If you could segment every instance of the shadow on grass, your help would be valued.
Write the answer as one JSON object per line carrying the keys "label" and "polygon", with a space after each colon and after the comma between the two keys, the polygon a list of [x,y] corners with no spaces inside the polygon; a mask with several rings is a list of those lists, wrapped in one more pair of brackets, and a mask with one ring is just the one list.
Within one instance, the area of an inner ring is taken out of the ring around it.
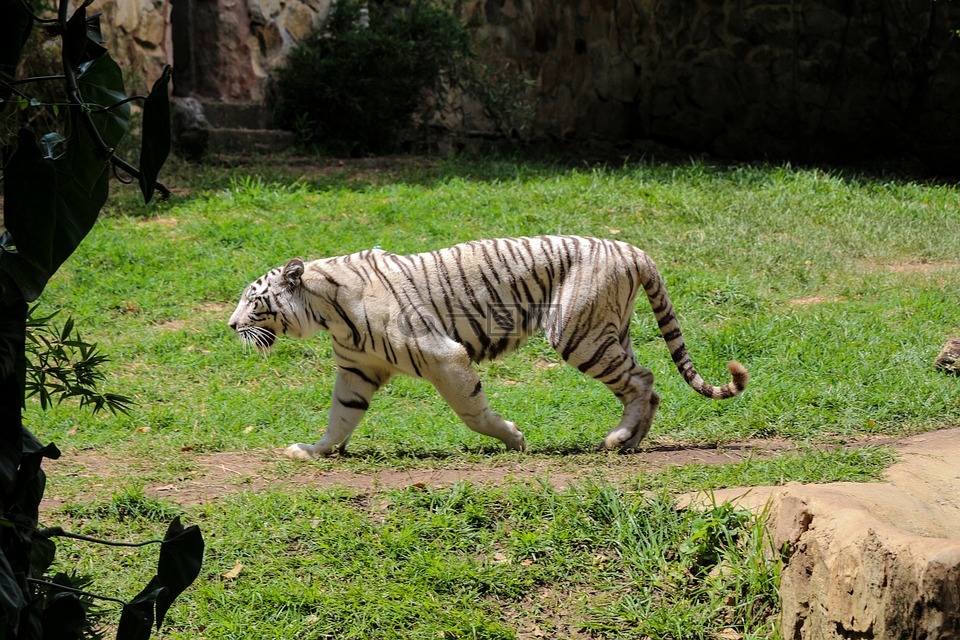
{"label": "shadow on grass", "polygon": [[[401,448],[390,450],[371,448],[361,448],[333,456],[356,461],[379,463],[410,461],[441,461],[459,458],[472,461],[472,459],[514,457],[519,461],[529,457],[560,457],[582,455],[606,454],[620,456],[638,456],[669,453],[724,450],[734,452],[749,452],[758,448],[755,443],[724,443],[710,442],[699,443],[662,444],[642,447],[636,450],[626,451],[619,450],[609,451],[598,443],[560,443],[540,445],[529,449],[523,454],[508,452],[500,445],[494,443],[475,446],[465,446],[454,449],[423,449]],[[760,448],[773,451],[792,447],[784,445]]]}
{"label": "shadow on grass", "polygon": [[585,152],[566,149],[535,149],[499,150],[487,154],[465,153],[449,158],[426,155],[392,155],[357,158],[338,158],[291,151],[268,155],[212,156],[198,164],[171,156],[161,175],[161,180],[173,193],[168,204],[143,204],[137,189],[118,189],[111,193],[106,210],[139,217],[162,216],[165,207],[185,204],[213,192],[229,189],[249,181],[258,181],[264,185],[303,185],[316,192],[341,191],[363,192],[388,185],[409,185],[432,188],[451,180],[484,183],[507,181],[543,181],[577,171],[641,169],[646,180],[667,182],[717,180],[742,184],[776,180],[780,174],[817,169],[842,182],[859,187],[876,184],[942,183],[938,178],[905,169],[902,164],[816,165],[764,163],[737,163],[671,149],[652,152],[636,146],[588,147]]}

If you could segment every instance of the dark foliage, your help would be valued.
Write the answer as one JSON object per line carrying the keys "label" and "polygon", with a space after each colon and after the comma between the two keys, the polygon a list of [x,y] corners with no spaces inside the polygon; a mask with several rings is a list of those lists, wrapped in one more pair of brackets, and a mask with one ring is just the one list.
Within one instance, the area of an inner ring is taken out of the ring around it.
{"label": "dark foliage", "polygon": [[[204,544],[197,526],[185,528],[176,519],[161,542],[157,576],[128,604],[85,591],[83,583],[63,574],[46,575],[55,557],[54,537],[73,536],[58,528],[39,530],[39,506],[46,486],[42,460],[61,455],[55,444],[42,445],[23,425],[21,412],[26,394],[37,394],[44,406],[56,398],[76,396],[94,408],[125,409],[126,398],[93,392],[103,355],[75,334],[69,320],[60,330],[49,329],[49,318],[31,320],[28,304],[40,296],[47,282],[91,230],[106,199],[112,170],[138,180],[146,202],[166,189],[155,180],[168,152],[170,138],[167,70],[144,100],[143,133],[139,170],[113,154],[129,129],[130,110],[120,69],[102,46],[98,15],[87,16],[87,0],[70,15],[68,0],[60,0],[56,19],[40,20],[25,0],[0,0],[0,108],[6,133],[0,142],[5,230],[0,237],[0,638],[67,640],[93,636],[94,601],[114,601],[124,607],[116,637],[122,640],[149,638],[153,624],[160,625],[171,603],[199,574]],[[24,48],[36,23],[61,42],[61,68],[56,76],[16,78]],[[51,107],[35,89],[50,82],[62,89],[59,106]],[[36,359],[28,366],[27,351]],[[45,117],[35,117],[37,110],[45,110]]]}
{"label": "dark foliage", "polygon": [[409,127],[428,90],[442,97],[444,93],[444,79],[452,81],[471,55],[470,37],[467,30],[451,12],[427,0],[368,2],[368,10],[355,0],[337,2],[325,29],[295,48],[278,74],[279,106],[276,115],[279,124],[298,133],[305,145],[324,148],[328,152],[355,154],[390,151],[397,145],[399,132]]}

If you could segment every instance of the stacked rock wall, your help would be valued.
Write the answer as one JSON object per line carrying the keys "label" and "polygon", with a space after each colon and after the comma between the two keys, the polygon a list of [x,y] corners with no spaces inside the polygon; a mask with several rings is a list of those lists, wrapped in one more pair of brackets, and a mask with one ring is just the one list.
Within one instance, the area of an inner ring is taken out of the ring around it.
{"label": "stacked rock wall", "polygon": [[477,34],[486,56],[500,56],[536,81],[537,112],[532,132],[535,137],[576,138],[595,136],[625,139],[644,137],[733,157],[787,156],[805,158],[855,156],[860,152],[912,150],[951,155],[960,141],[960,3],[937,0],[614,0],[539,3],[532,0],[475,0],[461,3],[462,15],[479,23]]}
{"label": "stacked rock wall", "polygon": [[228,102],[260,102],[268,98],[271,73],[295,44],[322,25],[328,14],[333,0],[172,0],[97,0],[91,10],[102,12],[102,26],[111,53],[133,80],[143,78],[150,83],[159,76],[164,64],[174,64],[174,94]]}
{"label": "stacked rock wall", "polygon": [[102,32],[111,55],[120,65],[124,71],[128,93],[145,92],[160,75],[165,65],[172,61],[173,55],[170,46],[170,3],[164,0],[97,0],[88,10],[88,14],[100,12]]}
{"label": "stacked rock wall", "polygon": [[[729,157],[790,157],[802,159],[853,157],[865,153],[910,151],[939,160],[956,159],[960,142],[960,1],[946,0],[457,0],[453,8],[473,27],[482,57],[494,65],[505,65],[532,81],[527,91],[534,113],[524,137],[555,140],[648,138]],[[162,0],[100,0],[98,7],[124,48],[116,54],[144,67],[144,77],[156,76],[161,61],[175,59],[175,92],[229,101],[268,100],[270,74],[292,46],[324,22],[332,0],[174,0],[173,10]],[[473,107],[442,120],[472,132],[491,127]]]}

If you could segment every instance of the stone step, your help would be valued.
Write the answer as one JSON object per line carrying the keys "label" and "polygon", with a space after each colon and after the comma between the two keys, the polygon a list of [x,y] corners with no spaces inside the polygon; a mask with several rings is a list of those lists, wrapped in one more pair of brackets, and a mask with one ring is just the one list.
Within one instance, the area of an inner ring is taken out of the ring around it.
{"label": "stone step", "polygon": [[272,115],[269,108],[259,103],[229,103],[208,101],[202,103],[204,114],[213,129],[246,129],[259,130],[272,128]]}
{"label": "stone step", "polygon": [[296,137],[292,132],[274,129],[224,128],[213,128],[209,130],[208,151],[215,153],[267,153],[281,151],[289,149],[295,145]]}

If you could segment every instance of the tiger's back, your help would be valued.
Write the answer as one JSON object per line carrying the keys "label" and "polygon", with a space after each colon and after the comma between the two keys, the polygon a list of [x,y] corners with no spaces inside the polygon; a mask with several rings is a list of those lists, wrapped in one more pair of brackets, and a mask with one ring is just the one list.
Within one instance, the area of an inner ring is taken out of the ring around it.
{"label": "tiger's back", "polygon": [[[358,315],[396,324],[402,335],[416,338],[438,331],[462,344],[474,362],[508,353],[532,333],[542,330],[559,339],[563,328],[583,310],[601,302],[619,316],[630,315],[640,280],[643,252],[624,242],[564,236],[547,236],[530,238],[510,238],[474,241],[435,251],[409,255],[397,255],[376,249],[307,264],[307,275],[312,271],[325,280],[339,278],[345,287],[363,293],[362,300],[351,299],[352,307],[362,302]],[[366,348],[377,345],[356,344],[353,333],[345,346]]]}
{"label": "tiger's back", "polygon": [[[295,458],[329,453],[335,445],[344,446],[375,390],[398,371],[430,380],[471,429],[502,439],[508,447],[522,449],[526,445],[517,427],[490,412],[478,377],[470,363],[512,352],[527,336],[542,330],[563,360],[606,384],[625,406],[622,421],[605,439],[606,447],[634,448],[646,434],[660,398],[652,390],[652,374],[635,361],[628,331],[637,293],[643,287],[678,371],[693,388],[709,398],[726,398],[740,393],[747,383],[746,370],[736,362],[729,365],[734,380],[720,388],[707,384],[697,373],[687,352],[677,320],[656,264],[641,250],[625,242],[573,236],[542,236],[478,240],[420,254],[398,255],[377,249],[308,263],[296,260],[271,272],[249,287],[230,322],[243,338],[245,326],[256,326],[258,317],[262,331],[305,337],[320,329],[330,333],[339,370],[327,433],[316,445],[294,445],[289,451]],[[245,307],[245,301],[268,301],[281,309],[272,327]]]}

